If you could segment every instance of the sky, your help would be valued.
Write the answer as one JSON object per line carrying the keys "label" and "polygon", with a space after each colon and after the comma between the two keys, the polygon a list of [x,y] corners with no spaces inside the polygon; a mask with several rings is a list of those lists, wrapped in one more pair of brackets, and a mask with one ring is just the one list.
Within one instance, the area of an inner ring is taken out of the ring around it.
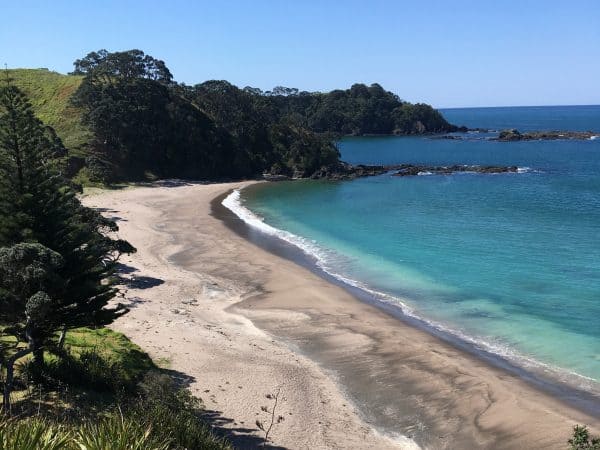
{"label": "sky", "polygon": [[439,1],[275,0],[222,1],[184,0],[69,0],[0,0],[0,63],[9,67],[46,68],[63,73],[71,71],[74,60],[100,48],[115,51],[136,48],[165,61],[177,81],[193,84],[210,79],[225,79],[241,87],[252,86],[267,90],[280,85],[312,91],[327,91],[337,88],[346,88],[357,82],[369,84],[376,82],[408,101],[429,103],[437,107],[600,104],[600,0]]}

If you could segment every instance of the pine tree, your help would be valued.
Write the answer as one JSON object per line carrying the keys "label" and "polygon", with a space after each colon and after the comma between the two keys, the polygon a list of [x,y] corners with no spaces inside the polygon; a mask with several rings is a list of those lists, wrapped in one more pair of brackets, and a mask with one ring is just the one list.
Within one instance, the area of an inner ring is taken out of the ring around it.
{"label": "pine tree", "polygon": [[[19,342],[25,342],[27,351],[33,352],[35,363],[43,365],[43,351],[57,346],[53,339],[57,331],[64,333],[69,329],[84,326],[101,326],[110,323],[127,311],[122,305],[108,307],[108,303],[115,295],[113,275],[120,253],[136,251],[128,242],[111,238],[107,235],[118,230],[116,223],[103,217],[96,211],[82,206],[71,185],[61,174],[60,157],[64,155],[64,148],[55,134],[33,115],[32,109],[24,94],[8,81],[0,90],[0,208],[2,215],[0,222],[0,245],[5,246],[4,256],[18,254],[22,243],[38,244],[36,252],[38,256],[53,252],[60,257],[60,266],[46,267],[49,258],[40,259],[46,263],[33,265],[54,273],[52,279],[61,280],[50,287],[40,285],[35,292],[24,292],[6,266],[0,272],[0,328],[4,334],[9,333]],[[32,321],[26,305],[35,300],[36,305],[47,305],[33,308],[37,319]],[[0,264],[9,264],[5,258]],[[26,350],[19,348],[18,355]],[[12,309],[6,307],[10,302]]]}
{"label": "pine tree", "polygon": [[3,409],[10,414],[10,396],[13,386],[15,361],[38,350],[44,335],[53,332],[56,316],[56,297],[52,297],[60,290],[61,279],[57,272],[64,262],[59,254],[39,244],[29,243],[20,243],[13,246],[0,248],[0,317],[4,328],[1,333],[12,337],[11,344],[4,343],[2,355],[6,373],[3,392]]}

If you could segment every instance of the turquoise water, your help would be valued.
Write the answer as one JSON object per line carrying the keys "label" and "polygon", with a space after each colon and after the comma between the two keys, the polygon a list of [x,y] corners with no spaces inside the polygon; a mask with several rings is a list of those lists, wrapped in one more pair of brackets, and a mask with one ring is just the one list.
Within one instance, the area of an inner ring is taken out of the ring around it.
{"label": "turquoise water", "polygon": [[[353,163],[495,164],[518,165],[524,173],[491,175],[466,174],[407,177],[380,176],[347,182],[301,181],[261,185],[243,194],[242,203],[271,226],[297,235],[296,243],[318,258],[320,266],[352,282],[386,295],[386,300],[402,305],[406,311],[528,367],[555,367],[563,375],[574,373],[600,381],[600,140],[502,143],[483,140],[434,140],[424,137],[346,138],[339,143],[343,159]],[[557,108],[491,108],[444,111],[450,121],[474,127],[504,128],[508,126],[524,129],[535,123],[535,129],[600,129],[600,107],[565,107]],[[589,383],[582,378],[568,376],[570,381]],[[558,110],[562,119],[555,125]]]}

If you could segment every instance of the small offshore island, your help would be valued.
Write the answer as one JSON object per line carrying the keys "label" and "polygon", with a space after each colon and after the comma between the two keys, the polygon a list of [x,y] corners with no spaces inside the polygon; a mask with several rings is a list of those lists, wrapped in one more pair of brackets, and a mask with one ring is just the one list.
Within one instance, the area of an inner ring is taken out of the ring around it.
{"label": "small offshore island", "polygon": [[[336,142],[340,136],[431,136],[452,139],[466,127],[452,125],[431,105],[408,102],[377,84],[360,84],[329,92],[310,92],[279,86],[269,91],[214,80],[192,85],[176,82],[165,63],[137,49],[114,53],[99,49],[75,61],[73,73],[65,75],[43,69],[7,69],[0,85],[0,312],[0,358],[3,394],[0,440],[8,449],[39,448],[44,438],[56,449],[89,448],[128,450],[267,448],[403,449],[428,448],[564,448],[572,434],[583,443],[600,431],[599,409],[587,392],[535,380],[534,376],[434,332],[354,286],[338,282],[288,242],[260,232],[245,221],[239,192],[269,186],[348,186],[356,183],[265,183],[290,179],[343,181],[390,174],[396,187],[415,181],[449,181],[452,177],[412,178],[420,175],[513,174],[522,170],[513,164],[351,164],[343,161]],[[580,132],[520,133],[513,130],[499,135],[499,141],[593,138]],[[479,180],[524,178],[481,176]]]}

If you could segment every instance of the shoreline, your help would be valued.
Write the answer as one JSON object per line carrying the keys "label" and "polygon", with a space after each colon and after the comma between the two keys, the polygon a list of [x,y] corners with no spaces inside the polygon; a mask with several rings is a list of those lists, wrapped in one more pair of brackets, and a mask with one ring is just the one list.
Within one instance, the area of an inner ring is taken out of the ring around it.
{"label": "shoreline", "polygon": [[[305,249],[280,237],[257,230],[222,202],[230,194],[224,194],[212,200],[211,205],[214,216],[223,221],[231,230],[258,246],[280,257],[285,258],[307,269],[329,282],[342,288],[361,301],[377,308],[392,316],[405,325],[413,327],[430,335],[477,359],[484,361],[493,367],[507,372],[525,381],[537,389],[595,418],[600,419],[600,383],[577,373],[573,373],[549,366],[536,360],[528,360],[520,356],[513,360],[488,348],[475,340],[439,326],[418,315],[412,315],[405,312],[403,303],[395,304],[385,299],[386,295],[354,284],[343,276],[329,271],[321,267],[317,258]],[[519,363],[521,359],[529,363],[531,368]]]}
{"label": "shoreline", "polygon": [[[123,298],[131,303],[131,312],[115,322],[115,328],[129,336],[155,359],[169,358],[169,368],[190,384],[194,392],[202,398],[217,423],[249,448],[258,443],[254,422],[267,393],[282,383],[285,400],[281,411],[287,419],[274,429],[274,444],[290,448],[411,448],[411,442],[400,435],[410,436],[427,448],[564,448],[575,423],[588,424],[593,432],[600,428],[599,421],[535,389],[516,376],[494,368],[356,298],[353,294],[295,263],[268,252],[236,234],[211,213],[211,201],[233,189],[253,183],[249,182],[206,185],[185,183],[104,193],[84,199],[87,205],[108,208],[104,213],[119,216],[120,235],[138,248],[139,252],[123,261],[148,282],[128,289]],[[385,429],[397,442],[383,437],[372,428]],[[357,404],[359,412],[346,399],[346,394]]]}
{"label": "shoreline", "polygon": [[[111,327],[125,334],[151,356],[154,361],[202,400],[206,408],[205,416],[217,431],[227,436],[237,449],[256,448],[262,445],[264,434],[255,426],[255,421],[268,419],[261,410],[262,406],[272,407],[272,401],[265,397],[282,389],[277,413],[286,419],[272,429],[268,449],[303,448],[412,449],[417,448],[410,440],[400,437],[394,440],[379,434],[365,423],[334,380],[316,364],[258,328],[244,316],[228,309],[245,298],[262,292],[257,277],[265,277],[265,261],[248,255],[245,241],[232,233],[218,220],[211,216],[210,201],[222,193],[254,182],[199,184],[170,181],[147,187],[99,192],[82,199],[87,206],[98,208],[107,216],[114,218],[120,227],[118,236],[131,242],[139,251],[135,254],[121,257],[123,289],[118,300],[130,307],[130,312],[117,320]],[[192,267],[185,268],[172,261],[187,257]]]}

